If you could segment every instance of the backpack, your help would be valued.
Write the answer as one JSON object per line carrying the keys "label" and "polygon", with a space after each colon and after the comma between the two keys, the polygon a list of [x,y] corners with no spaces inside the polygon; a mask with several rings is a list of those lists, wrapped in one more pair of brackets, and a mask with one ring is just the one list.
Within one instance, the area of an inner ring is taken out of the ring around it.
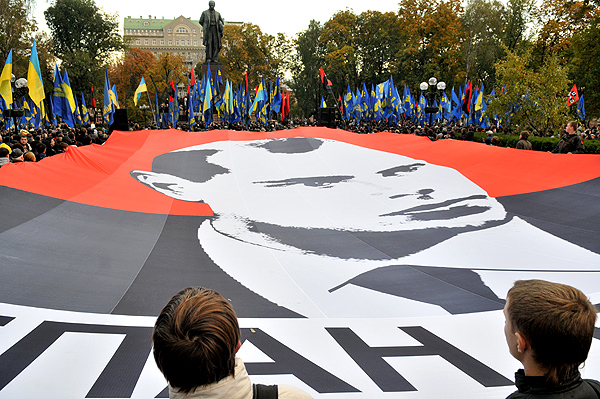
{"label": "backpack", "polygon": [[278,399],[278,385],[273,385],[253,384],[253,399]]}

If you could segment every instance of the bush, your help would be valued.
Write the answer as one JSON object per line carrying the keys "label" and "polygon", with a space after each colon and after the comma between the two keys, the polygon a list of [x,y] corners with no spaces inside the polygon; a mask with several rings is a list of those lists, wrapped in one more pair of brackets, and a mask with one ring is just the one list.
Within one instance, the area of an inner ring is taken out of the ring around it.
{"label": "bush", "polygon": [[[545,137],[529,136],[529,140],[532,144],[532,150],[537,151],[552,151],[556,146],[560,140],[559,138]],[[493,134],[500,139],[498,146],[515,148],[516,144],[519,139],[519,135],[513,135]],[[600,154],[600,140],[584,140],[585,153],[592,154]],[[487,136],[487,132],[476,132],[474,141],[483,143]]]}

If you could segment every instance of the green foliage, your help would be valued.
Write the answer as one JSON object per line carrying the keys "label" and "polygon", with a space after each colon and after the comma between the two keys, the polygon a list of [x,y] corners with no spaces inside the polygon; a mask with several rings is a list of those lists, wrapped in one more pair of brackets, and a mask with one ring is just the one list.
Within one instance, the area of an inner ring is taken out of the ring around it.
{"label": "green foliage", "polygon": [[118,31],[118,24],[116,15],[109,15],[102,12],[93,0],[56,0],[44,13],[53,41],[53,52],[62,62],[62,66],[67,68],[72,86],[74,92],[89,90],[92,84],[100,86],[103,81],[104,71],[113,53],[124,49],[122,37]]}
{"label": "green foliage", "polygon": [[566,58],[571,60],[572,66],[570,76],[573,81],[577,83],[580,93],[585,95],[584,96],[587,119],[589,120],[589,115],[600,116],[600,17],[596,17],[592,22],[587,29],[575,35],[572,39],[572,44],[566,52]]}
{"label": "green foliage", "polygon": [[400,43],[392,69],[392,73],[399,77],[396,83],[406,83],[414,87],[424,80],[436,75],[440,80],[445,80],[450,87],[460,84],[464,79],[464,63],[460,46],[461,34],[459,16],[462,10],[460,2],[455,0],[442,1],[438,0],[431,1],[427,0],[402,0],[399,5],[398,18],[401,29],[400,38]]}
{"label": "green foliage", "polygon": [[483,82],[486,87],[495,87],[495,63],[504,56],[504,51],[502,45],[505,35],[507,12],[503,4],[496,0],[469,0],[460,19],[466,40],[463,46],[466,62],[467,77]]}
{"label": "green foliage", "polygon": [[224,66],[225,76],[237,83],[242,80],[247,72],[250,86],[254,87],[258,85],[262,78],[274,80],[279,73],[284,59],[282,54],[285,50],[285,46],[290,46],[280,34],[277,39],[271,35],[263,34],[258,26],[247,23],[240,26],[228,25],[224,26],[223,48],[220,59]]}
{"label": "green foliage", "polygon": [[504,29],[504,45],[511,51],[518,51],[523,48],[526,43],[526,39],[525,34],[533,19],[533,12],[535,9],[535,0],[508,0],[507,4],[506,23]]}
{"label": "green foliage", "polygon": [[528,67],[530,56],[529,51],[521,56],[507,49],[507,53],[505,58],[496,64],[497,76],[497,82],[496,93],[505,92],[491,101],[486,112],[488,116],[498,115],[505,126],[512,126],[516,125],[525,126],[530,130],[541,135],[551,134],[569,120],[568,111],[564,98],[569,89],[569,82],[566,69],[560,65],[556,57],[552,57],[537,72]]}
{"label": "green foliage", "polygon": [[15,73],[16,76],[26,76],[27,67],[29,60],[29,51],[32,45],[32,39],[36,26],[32,17],[31,19],[33,0],[0,0],[0,40],[0,62],[2,67],[11,49],[13,50],[13,71],[25,70],[24,75],[19,72]]}
{"label": "green foliage", "polygon": [[[551,137],[545,137],[529,136],[528,140],[532,143],[532,150],[545,152],[552,151],[556,146],[560,140],[559,138]],[[505,147],[515,148],[517,143],[519,140],[519,135],[515,135],[493,134],[499,138],[498,146]],[[584,140],[585,153],[590,154],[600,154],[600,140]],[[487,132],[476,132],[474,136],[475,137],[474,141],[483,143],[487,136]]]}
{"label": "green foliage", "polygon": [[300,33],[295,40],[295,47],[296,51],[294,64],[291,71],[293,76],[290,85],[298,104],[291,110],[293,116],[309,117],[315,113],[319,105],[321,86],[319,71],[320,67],[324,65],[325,55],[325,48],[320,38],[323,28],[319,22],[312,20],[309,25],[308,29]]}

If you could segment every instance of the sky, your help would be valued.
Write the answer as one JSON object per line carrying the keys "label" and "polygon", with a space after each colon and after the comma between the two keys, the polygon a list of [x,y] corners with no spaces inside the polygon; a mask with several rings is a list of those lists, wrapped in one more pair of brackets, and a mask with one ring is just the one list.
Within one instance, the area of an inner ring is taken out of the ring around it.
{"label": "sky", "polygon": [[[282,32],[291,37],[307,28],[311,19],[324,23],[329,20],[335,12],[348,8],[357,14],[369,10],[384,12],[398,12],[398,0],[380,0],[376,3],[357,0],[334,0],[330,1],[316,0],[286,1],[272,0],[253,1],[239,0],[215,0],[215,9],[220,12],[225,21],[251,23],[260,27],[262,32],[272,35]],[[128,16],[148,18],[149,15],[159,18],[173,19],[181,15],[198,20],[203,10],[208,9],[208,0],[204,2],[185,0],[169,2],[138,0],[96,0],[96,4],[106,12],[112,14],[117,13],[121,31],[124,18]],[[49,0],[38,0],[34,14],[39,28],[47,31],[43,13],[50,5]]]}

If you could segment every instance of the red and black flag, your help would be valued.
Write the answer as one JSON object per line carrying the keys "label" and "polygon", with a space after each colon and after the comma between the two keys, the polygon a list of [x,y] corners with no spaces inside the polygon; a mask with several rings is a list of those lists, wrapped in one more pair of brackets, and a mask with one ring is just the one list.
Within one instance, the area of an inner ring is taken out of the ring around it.
{"label": "red and black flag", "polygon": [[94,109],[96,108],[96,103],[94,91],[93,84],[91,87],[91,104]]}
{"label": "red and black flag", "polygon": [[470,106],[473,92],[472,89],[472,81],[469,81],[466,85],[463,99],[462,108],[463,112],[467,114],[471,113],[470,112]]}
{"label": "red and black flag", "polygon": [[579,95],[576,85],[575,83],[573,87],[568,94],[567,102],[567,106],[570,106],[579,101]]}
{"label": "red and black flag", "polygon": [[322,67],[320,67],[320,75],[321,81],[323,85],[326,90],[330,87],[332,86],[332,82],[328,79]]}
{"label": "red and black flag", "polygon": [[172,79],[171,77],[170,83],[169,100],[169,101],[173,103],[175,102],[175,98],[176,92],[174,84]]}

